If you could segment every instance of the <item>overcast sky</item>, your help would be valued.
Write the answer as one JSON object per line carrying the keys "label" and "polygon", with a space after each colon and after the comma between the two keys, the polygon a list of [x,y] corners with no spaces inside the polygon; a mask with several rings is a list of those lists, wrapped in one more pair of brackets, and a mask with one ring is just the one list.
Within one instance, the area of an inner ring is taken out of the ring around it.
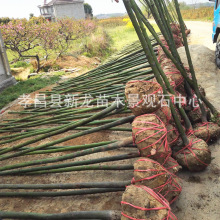
{"label": "overcast sky", "polygon": [[[29,14],[33,12],[35,16],[39,16],[40,15],[39,10],[37,6],[43,4],[44,0],[0,0],[0,17],[2,17],[25,18],[23,17],[29,18]],[[126,11],[122,2],[122,0],[118,0],[120,1],[120,3],[116,3],[112,0],[85,0],[85,2],[90,4],[92,6],[94,13],[94,15],[100,14],[115,13],[123,13]],[[196,0],[183,0],[186,2],[190,3]],[[198,0],[198,2],[208,2],[208,0]],[[50,0],[48,0],[49,3]]]}

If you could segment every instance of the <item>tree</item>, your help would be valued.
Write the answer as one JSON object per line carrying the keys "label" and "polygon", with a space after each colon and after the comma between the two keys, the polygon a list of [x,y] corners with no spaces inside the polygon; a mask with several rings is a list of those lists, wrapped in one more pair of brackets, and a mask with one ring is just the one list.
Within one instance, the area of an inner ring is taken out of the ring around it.
{"label": "tree", "polygon": [[92,18],[93,16],[93,10],[91,6],[92,5],[87,4],[89,3],[84,3],[84,9],[85,13],[88,17],[89,14]]}
{"label": "tree", "polygon": [[11,19],[7,17],[2,17],[4,18],[0,18],[0,24],[5,24],[9,23],[12,19]]}
{"label": "tree", "polygon": [[29,18],[30,19],[34,17],[34,14],[32,13],[30,13]]}
{"label": "tree", "polygon": [[66,52],[70,47],[72,42],[79,39],[84,38],[92,33],[96,30],[97,26],[94,20],[82,20],[78,21],[73,19],[67,18],[60,19],[56,22],[48,22],[45,18],[41,17],[33,17],[29,20],[24,19],[18,20],[13,20],[6,24],[0,24],[0,29],[2,33],[6,48],[14,52],[18,55],[18,60],[25,57],[36,58],[37,62],[37,72],[41,69],[40,61],[43,56],[47,60],[53,53],[57,54],[57,58]]}
{"label": "tree", "polygon": [[25,19],[20,19],[22,20],[13,20],[8,23],[1,26],[0,27],[6,48],[17,53],[19,57],[19,59],[23,57],[33,57],[37,59],[38,65],[38,72],[40,69],[40,63],[38,54],[34,55],[30,55],[28,52],[39,46],[39,40],[38,42],[39,36],[39,31],[38,27],[35,23],[31,22],[29,22]]}
{"label": "tree", "polygon": [[149,7],[148,6],[145,1],[141,0],[140,1],[140,3],[143,5],[142,10],[146,12],[147,14],[147,15],[148,20],[151,16],[151,11]]}
{"label": "tree", "polygon": [[196,7],[196,3],[197,5],[198,0],[191,0],[191,1],[195,10]]}

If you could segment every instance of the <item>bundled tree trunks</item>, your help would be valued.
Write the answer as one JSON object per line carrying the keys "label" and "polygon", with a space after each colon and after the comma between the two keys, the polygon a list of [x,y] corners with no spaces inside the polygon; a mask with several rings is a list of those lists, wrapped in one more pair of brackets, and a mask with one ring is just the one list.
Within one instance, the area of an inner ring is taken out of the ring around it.
{"label": "bundled tree trunks", "polygon": [[[3,167],[0,168],[0,171],[6,171],[4,172],[0,172],[0,175],[17,174],[22,174],[22,173],[38,171],[46,170],[47,173],[49,169],[65,168],[68,167],[82,163],[83,162],[73,162],[74,164],[70,163],[64,164],[57,164],[37,167],[33,167],[19,170],[9,171],[14,169],[19,168],[31,166],[52,163],[65,160],[87,155],[100,152],[117,149],[132,143],[132,138],[129,138],[124,140],[107,145],[98,147],[93,147],[95,148],[80,151],[69,154],[66,155],[53,158],[31,161],[18,164],[10,165]],[[78,167],[79,170],[83,170],[83,167]],[[77,170],[76,166],[74,170]],[[85,161],[84,164],[86,164]],[[114,168],[117,169],[117,167]]]}
{"label": "bundled tree trunks", "polygon": [[127,185],[131,183],[131,181],[126,181],[122,182],[93,182],[79,183],[71,184],[73,183],[61,184],[0,184],[0,189],[75,189],[94,188],[122,188]]}
{"label": "bundled tree trunks", "polygon": [[0,197],[21,197],[28,198],[47,197],[56,197],[67,196],[84,195],[88,195],[105,193],[114,192],[124,191],[125,187],[126,186],[119,188],[103,188],[97,189],[99,188],[87,189],[77,190],[71,191],[53,192],[14,192],[0,192]]}
{"label": "bundled tree trunks", "polygon": [[84,220],[88,219],[97,220],[101,219],[106,220],[120,220],[120,212],[114,211],[90,211],[74,212],[58,214],[44,214],[32,213],[12,212],[6,212],[0,211],[0,217],[6,219],[12,219],[10,218],[17,219],[24,219],[33,220],[37,219],[44,220],[56,220],[71,219]]}

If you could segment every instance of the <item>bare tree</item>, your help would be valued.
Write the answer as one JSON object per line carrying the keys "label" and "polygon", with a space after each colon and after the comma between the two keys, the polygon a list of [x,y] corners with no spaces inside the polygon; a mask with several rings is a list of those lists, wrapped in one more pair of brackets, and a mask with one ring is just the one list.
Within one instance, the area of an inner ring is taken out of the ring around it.
{"label": "bare tree", "polygon": [[196,5],[198,1],[199,0],[191,0],[194,10],[196,9]]}

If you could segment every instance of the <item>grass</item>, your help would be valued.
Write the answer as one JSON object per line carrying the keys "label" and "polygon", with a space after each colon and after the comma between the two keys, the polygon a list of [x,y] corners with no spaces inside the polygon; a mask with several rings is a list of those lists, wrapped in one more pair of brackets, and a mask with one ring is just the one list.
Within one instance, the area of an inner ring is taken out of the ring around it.
{"label": "grass", "polygon": [[136,33],[134,29],[126,26],[119,26],[117,27],[111,28],[107,28],[106,30],[109,35],[112,39],[112,47],[113,51],[117,51],[121,50],[124,46],[133,42],[137,40],[138,38]]}
{"label": "grass", "polygon": [[31,65],[26,62],[22,61],[19,61],[11,65],[11,68],[16,68],[23,67],[25,68]]}
{"label": "grass", "polygon": [[28,94],[43,88],[49,85],[56,83],[64,73],[65,72],[59,72],[54,76],[52,76],[47,78],[37,77],[30,79],[29,79],[26,81],[21,81],[17,83],[17,84],[6,89],[0,94],[0,109],[1,109],[5,106],[11,102],[15,100],[20,96],[24,94]]}
{"label": "grass", "polygon": [[[112,39],[112,48],[114,52],[119,51],[125,46],[129,44],[130,44],[138,39],[137,35],[133,27],[130,26],[128,22],[128,25],[124,26],[121,26],[109,28],[106,29],[107,33],[109,34]],[[152,25],[157,33],[159,30],[158,26],[156,24],[152,24]],[[148,30],[148,34],[150,34],[149,32]]]}

